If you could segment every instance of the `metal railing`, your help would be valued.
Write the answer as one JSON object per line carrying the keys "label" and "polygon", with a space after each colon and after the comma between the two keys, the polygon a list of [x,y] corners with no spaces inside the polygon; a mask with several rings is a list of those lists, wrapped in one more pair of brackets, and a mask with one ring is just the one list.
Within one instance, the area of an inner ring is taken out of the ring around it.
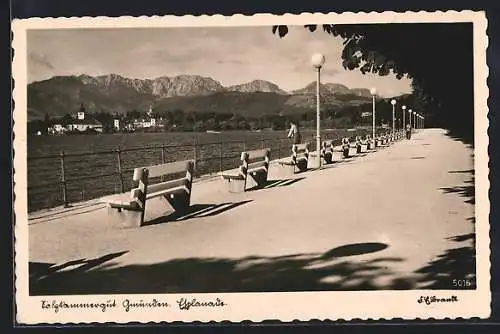
{"label": "metal railing", "polygon": [[[212,175],[217,172],[238,167],[240,155],[242,151],[267,147],[271,149],[271,156],[273,160],[283,158],[291,155],[291,141],[286,138],[261,138],[257,140],[243,140],[223,141],[221,136],[218,141],[201,143],[194,139],[192,144],[154,145],[123,148],[119,146],[114,149],[90,152],[74,153],[69,153],[62,151],[58,154],[28,157],[28,162],[59,160],[59,174],[49,166],[47,175],[48,181],[35,183],[28,186],[28,206],[30,211],[62,205],[68,207],[71,203],[112,194],[118,192],[122,193],[132,188],[131,181],[134,168],[145,165],[165,163],[177,160],[193,159],[195,163],[195,178]],[[60,187],[61,200],[46,199],[47,195],[54,186]],[[124,154],[139,152],[130,163],[131,167],[127,168],[124,163]],[[76,189],[82,187],[80,192],[81,196],[70,196],[68,186],[77,184]],[[109,160],[102,161],[97,158],[104,155],[115,156],[114,171],[109,170],[112,165]],[[78,176],[69,177],[69,159],[78,159],[73,170]],[[161,153],[159,159],[150,159],[144,162],[144,157],[150,157],[150,155],[137,156],[145,152]],[[323,140],[338,139],[344,136],[334,133],[323,133]],[[106,183],[103,179],[107,178],[118,178],[119,189],[111,189],[111,185],[114,181]],[[354,132],[346,133],[350,136],[370,134],[368,130],[362,129]],[[315,150],[315,135],[310,135],[303,138],[303,142],[309,141]],[[102,167],[92,167],[88,159],[92,157],[94,163]],[[96,169],[107,169],[108,171],[96,173]],[[40,191],[38,198],[33,194],[36,190]],[[104,181],[100,184],[94,182],[99,179]],[[52,163],[52,168],[55,169],[56,164]],[[96,185],[101,186],[96,191]],[[82,160],[87,159],[87,164]]]}

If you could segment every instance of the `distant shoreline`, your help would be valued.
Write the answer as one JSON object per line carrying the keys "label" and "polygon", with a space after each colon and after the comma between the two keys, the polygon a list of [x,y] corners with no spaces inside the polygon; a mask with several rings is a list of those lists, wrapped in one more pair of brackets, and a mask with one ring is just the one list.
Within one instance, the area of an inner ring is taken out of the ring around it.
{"label": "distant shoreline", "polygon": [[[125,135],[148,134],[191,134],[195,135],[204,134],[214,134],[221,135],[229,133],[273,133],[286,132],[289,130],[287,129],[274,130],[272,129],[250,130],[246,130],[234,129],[236,130],[213,131],[209,130],[205,131],[141,131],[127,132],[87,133],[71,133],[54,135],[44,134],[40,135],[28,133],[28,137],[55,137],[78,136],[91,136],[114,135]],[[347,130],[353,131],[359,129],[367,129],[372,127],[370,126],[356,126],[358,127],[346,128],[331,128],[321,129],[322,133],[324,131],[328,132],[342,130]],[[315,132],[317,128],[311,128],[301,128],[301,132]],[[389,128],[387,127],[378,127],[381,128]]]}

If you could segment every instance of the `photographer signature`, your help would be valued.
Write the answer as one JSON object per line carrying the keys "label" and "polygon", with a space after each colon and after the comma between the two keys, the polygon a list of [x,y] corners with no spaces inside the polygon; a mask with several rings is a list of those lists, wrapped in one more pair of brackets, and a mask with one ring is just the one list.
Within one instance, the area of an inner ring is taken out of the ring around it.
{"label": "photographer signature", "polygon": [[417,301],[419,304],[424,303],[427,305],[429,305],[433,303],[443,303],[458,302],[458,300],[457,296],[453,296],[455,295],[445,298],[440,298],[436,296],[421,296]]}

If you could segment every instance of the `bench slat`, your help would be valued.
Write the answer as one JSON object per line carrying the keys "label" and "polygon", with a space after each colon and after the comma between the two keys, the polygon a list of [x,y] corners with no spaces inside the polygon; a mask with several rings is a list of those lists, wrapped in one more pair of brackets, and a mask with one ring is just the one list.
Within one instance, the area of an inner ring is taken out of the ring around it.
{"label": "bench slat", "polygon": [[305,151],[309,149],[309,144],[307,143],[303,143],[305,144],[297,144],[295,145],[297,153],[298,152],[300,152]]}
{"label": "bench slat", "polygon": [[[143,168],[147,168],[149,172],[149,178],[157,177],[169,174],[173,174],[185,172],[188,168],[192,168],[194,163],[191,159],[187,161],[181,161],[162,164],[146,167],[142,167],[134,169],[134,181],[137,181],[140,174],[140,170]],[[137,172],[137,177],[136,175]]]}
{"label": "bench slat", "polygon": [[188,189],[184,186],[180,186],[172,188],[165,190],[154,192],[148,192],[146,196],[146,199],[150,199],[156,197],[163,196],[171,194],[188,193],[189,193]]}
{"label": "bench slat", "polygon": [[265,161],[258,161],[260,162],[256,162],[248,164],[247,172],[248,171],[249,171],[260,168],[264,167],[264,169],[267,165],[267,162]]}
{"label": "bench slat", "polygon": [[269,155],[270,150],[266,148],[267,149],[259,149],[250,151],[246,151],[248,158],[247,158],[250,162],[250,160],[263,159],[267,156]]}
{"label": "bench slat", "polygon": [[148,185],[148,193],[152,193],[162,191],[166,191],[172,188],[178,187],[181,186],[187,186],[189,182],[187,178],[181,178],[183,179],[179,179],[153,184]]}

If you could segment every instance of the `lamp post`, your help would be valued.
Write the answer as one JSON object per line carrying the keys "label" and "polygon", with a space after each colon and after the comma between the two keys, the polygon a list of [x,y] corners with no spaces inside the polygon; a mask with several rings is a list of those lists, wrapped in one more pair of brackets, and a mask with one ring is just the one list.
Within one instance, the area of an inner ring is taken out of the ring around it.
{"label": "lamp post", "polygon": [[406,127],[405,117],[406,109],[407,108],[406,105],[403,105],[402,108],[402,117],[403,115],[402,122],[402,129],[404,130]]}
{"label": "lamp post", "polygon": [[392,121],[393,119],[392,126],[392,135],[394,138],[395,132],[395,110],[396,100],[394,99],[391,100],[392,108]]}
{"label": "lamp post", "polygon": [[408,116],[409,119],[410,131],[411,133],[413,129],[412,120],[412,109],[410,109],[408,110],[409,114],[409,118]]}
{"label": "lamp post", "polygon": [[371,88],[370,92],[372,96],[372,131],[373,147],[376,147],[376,128],[375,130],[376,124],[376,113],[375,100],[376,90],[375,88]]}
{"label": "lamp post", "polygon": [[416,123],[416,114],[417,114],[414,110],[413,115],[413,120],[414,118],[413,122],[415,129],[417,128]]}
{"label": "lamp post", "polygon": [[318,168],[322,167],[321,166],[321,156],[320,152],[321,148],[320,127],[320,74],[321,68],[325,62],[325,58],[323,54],[317,53],[311,57],[311,64],[315,70],[317,74],[316,87],[317,112],[316,119],[317,126],[316,141],[316,145],[318,160]]}

